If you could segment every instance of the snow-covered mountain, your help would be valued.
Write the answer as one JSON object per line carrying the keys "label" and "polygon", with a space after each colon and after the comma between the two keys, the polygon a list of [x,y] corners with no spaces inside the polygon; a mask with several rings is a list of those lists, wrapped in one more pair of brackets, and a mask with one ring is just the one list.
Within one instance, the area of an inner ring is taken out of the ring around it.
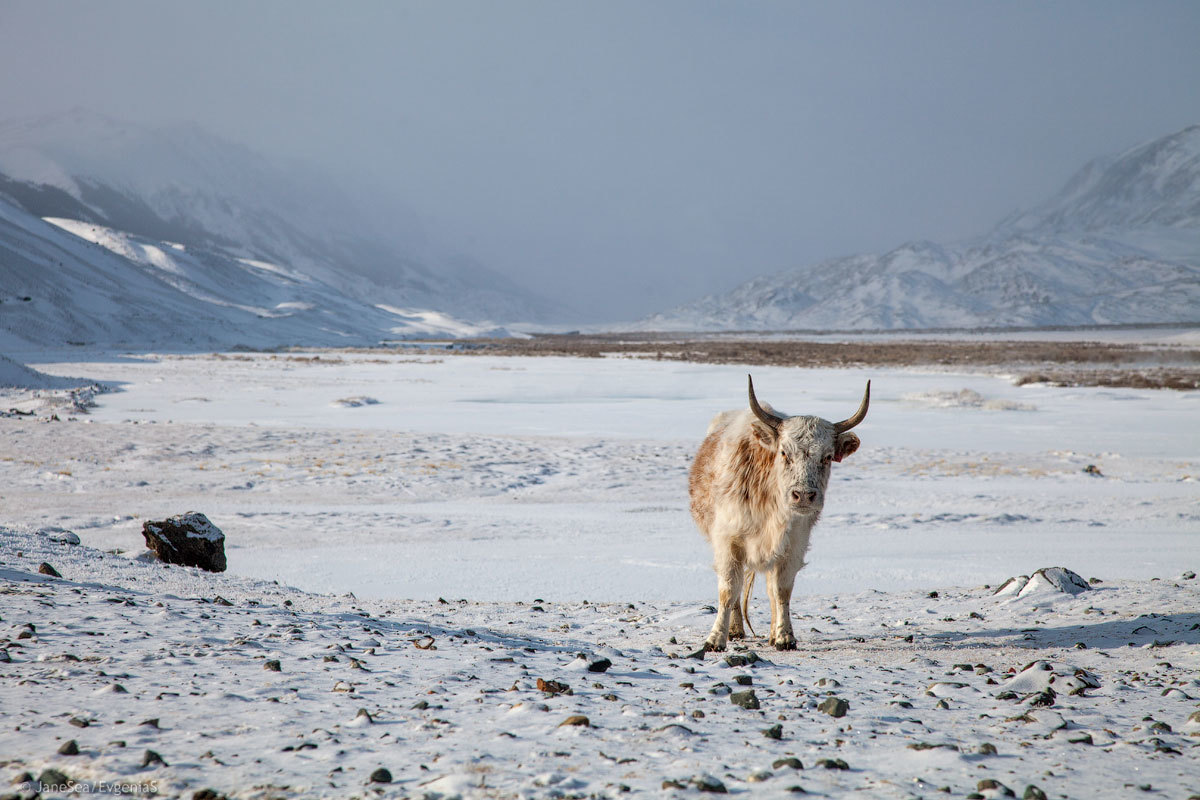
{"label": "snow-covered mountain", "polygon": [[1200,126],[1193,127],[1086,165],[1057,195],[1033,210],[1010,217],[985,236],[957,244],[908,243],[884,254],[839,258],[752,280],[726,294],[711,296],[650,317],[637,324],[638,329],[677,330],[852,329],[904,329],[938,327],[998,327],[1180,322],[1200,322]]}
{"label": "snow-covered mountain", "polygon": [[549,307],[545,301],[486,268],[427,239],[414,215],[383,211],[353,201],[331,181],[300,164],[279,164],[188,124],[150,128],[126,123],[89,111],[77,110],[39,118],[0,123],[0,191],[33,215],[83,221],[154,240],[173,242],[238,259],[268,262],[307,275],[355,299],[410,308],[424,308],[468,318],[509,321],[543,319]]}
{"label": "snow-covered mountain", "polygon": [[85,344],[98,347],[221,348],[242,345],[261,348],[295,344],[332,345],[375,344],[382,339],[428,335],[468,336],[494,332],[440,315],[367,304],[295,269],[262,261],[235,257],[224,251],[161,241],[78,220],[37,217],[0,195],[0,351]]}

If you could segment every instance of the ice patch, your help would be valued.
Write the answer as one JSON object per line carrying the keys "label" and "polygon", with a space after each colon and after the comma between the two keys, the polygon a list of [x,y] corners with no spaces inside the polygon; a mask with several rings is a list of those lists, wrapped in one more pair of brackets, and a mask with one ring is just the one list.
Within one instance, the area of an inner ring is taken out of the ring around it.
{"label": "ice patch", "polygon": [[902,399],[908,402],[930,408],[977,408],[993,411],[1033,411],[1037,408],[1030,404],[1007,400],[986,398],[975,390],[965,388],[956,392],[950,391],[938,391],[903,394]]}
{"label": "ice patch", "polygon": [[1062,593],[1074,595],[1092,589],[1087,581],[1071,570],[1063,567],[1051,567],[1037,570],[1032,576],[1018,576],[1007,579],[993,594],[1002,598],[1025,598],[1035,595]]}
{"label": "ice patch", "polygon": [[366,396],[355,396],[351,397],[341,398],[332,402],[331,405],[339,407],[352,408],[379,404],[380,401],[372,397]]}

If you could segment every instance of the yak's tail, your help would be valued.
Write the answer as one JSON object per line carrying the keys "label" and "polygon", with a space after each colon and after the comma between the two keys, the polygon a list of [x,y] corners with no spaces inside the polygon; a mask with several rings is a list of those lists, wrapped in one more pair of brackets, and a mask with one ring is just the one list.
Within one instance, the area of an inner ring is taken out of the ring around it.
{"label": "yak's tail", "polygon": [[758,637],[751,624],[748,613],[749,607],[749,601],[752,593],[756,572],[753,570],[747,570],[744,579],[744,587],[741,611],[744,625],[748,628],[752,636]]}

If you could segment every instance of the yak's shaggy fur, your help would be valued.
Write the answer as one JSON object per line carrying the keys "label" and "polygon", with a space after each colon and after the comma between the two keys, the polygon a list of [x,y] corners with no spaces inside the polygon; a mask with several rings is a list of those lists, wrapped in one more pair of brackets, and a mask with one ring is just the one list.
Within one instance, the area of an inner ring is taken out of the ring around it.
{"label": "yak's shaggy fur", "polygon": [[[869,382],[860,411],[852,419],[836,424],[814,416],[784,416],[757,401],[750,383],[750,409],[723,412],[714,418],[692,464],[689,479],[690,509],[698,527],[712,545],[718,582],[718,614],[704,648],[724,651],[729,637],[742,638],[750,587],[756,572],[765,573],[771,608],[770,644],[779,649],[795,649],[796,643],[790,617],[790,598],[796,574],[804,566],[811,533],[823,507],[832,462],[841,460],[857,450],[861,440],[847,429],[861,422],[869,402]],[[747,592],[740,608],[738,602],[744,584]]]}

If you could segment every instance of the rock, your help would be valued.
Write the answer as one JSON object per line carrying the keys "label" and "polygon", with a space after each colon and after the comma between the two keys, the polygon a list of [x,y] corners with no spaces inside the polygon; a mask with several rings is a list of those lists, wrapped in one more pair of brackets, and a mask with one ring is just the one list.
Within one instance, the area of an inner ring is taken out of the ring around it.
{"label": "rock", "polygon": [[77,534],[73,532],[58,526],[49,526],[38,529],[38,534],[42,535],[53,542],[74,546],[79,545],[81,541]]}
{"label": "rock", "polygon": [[843,717],[848,713],[849,703],[844,699],[831,696],[822,701],[818,706],[818,710],[837,718]]}
{"label": "rock", "polygon": [[14,785],[31,784],[36,780],[30,772],[23,772],[14,777],[10,784]]}
{"label": "rock", "polygon": [[1104,477],[1100,469],[1095,464],[1089,464],[1082,469],[1082,472],[1091,476],[1098,477]]}
{"label": "rock", "polygon": [[699,791],[713,793],[727,793],[727,789],[721,781],[712,775],[706,774],[693,776],[688,782]]}
{"label": "rock", "polygon": [[743,686],[748,686],[753,684],[753,678],[749,675],[737,675],[733,677],[733,681],[737,684]]}
{"label": "rock", "polygon": [[998,597],[1015,597],[1022,598],[1039,593],[1057,592],[1075,595],[1092,589],[1089,583],[1079,575],[1064,567],[1049,567],[1037,570],[1032,576],[1020,576],[1009,578],[992,594]]}
{"label": "rock", "polygon": [[1084,744],[1091,745],[1094,743],[1091,734],[1086,732],[1084,733],[1073,734],[1067,737],[1067,742],[1074,744]]}
{"label": "rock", "polygon": [[1026,787],[1023,794],[1023,800],[1047,800],[1047,796],[1044,791],[1035,785],[1030,784]]}
{"label": "rock", "polygon": [[1182,731],[1191,736],[1195,736],[1200,735],[1200,711],[1193,711],[1187,718],[1182,727]]}
{"label": "rock", "polygon": [[590,722],[587,716],[581,715],[572,715],[560,723],[558,727],[571,726],[590,727]]}
{"label": "rock", "polygon": [[279,660],[266,660],[263,666],[264,670],[276,672],[281,672],[281,664]]}
{"label": "rock", "polygon": [[981,755],[997,755],[998,751],[995,745],[990,743],[983,743],[977,748],[976,752]]}
{"label": "rock", "polygon": [[602,673],[607,671],[612,665],[612,661],[604,657],[592,657],[587,666],[587,671],[594,673]]}
{"label": "rock", "polygon": [[978,782],[977,786],[977,790],[981,792],[986,791],[994,791],[999,792],[1001,796],[1008,797],[1015,797],[1015,792],[1003,784],[996,780],[992,779],[983,779]]}
{"label": "rock", "polygon": [[220,794],[215,790],[211,788],[204,788],[193,793],[192,800],[228,800],[227,796]]}
{"label": "rock", "polygon": [[42,784],[42,791],[66,791],[74,782],[64,773],[58,769],[48,768],[41,772],[38,778],[38,783]]}
{"label": "rock", "polygon": [[545,680],[538,677],[536,686],[539,690],[551,695],[562,694],[572,695],[573,693],[568,684],[553,680]]}
{"label": "rock", "polygon": [[77,755],[80,753],[76,740],[72,739],[64,743],[57,751],[59,755],[72,756]]}
{"label": "rock", "polygon": [[73,726],[81,728],[85,728],[89,726],[90,722],[88,720],[78,717],[72,717],[68,722]]}
{"label": "rock", "polygon": [[10,663],[12,660],[10,655],[7,649],[0,649],[0,663]]}
{"label": "rock", "polygon": [[151,718],[143,721],[138,725],[143,726],[151,727],[156,729],[160,729],[160,722],[159,718]]}
{"label": "rock", "polygon": [[790,767],[796,770],[803,770],[804,768],[800,760],[795,757],[788,757],[775,760],[772,764],[772,769],[779,769],[782,767]]}
{"label": "rock", "polygon": [[374,783],[391,783],[393,779],[389,770],[381,767],[373,771],[369,777],[369,782]]}
{"label": "rock", "polygon": [[833,678],[824,678],[824,677],[817,680],[813,685],[819,688],[827,688],[831,689],[835,688],[839,688],[843,685],[839,681]]}
{"label": "rock", "polygon": [[834,759],[827,758],[825,759],[821,759],[816,762],[816,766],[827,769],[848,770],[849,766],[847,762],[840,758]]}
{"label": "rock", "polygon": [[354,719],[351,724],[358,725],[369,725],[374,723],[374,719],[366,708],[359,708]]}
{"label": "rock", "polygon": [[344,681],[337,681],[331,691],[339,693],[354,693],[355,689],[352,685]]}
{"label": "rock", "polygon": [[1194,571],[1188,570],[1181,575],[1181,579],[1186,580],[1191,580],[1196,578],[1196,574]]}
{"label": "rock", "polygon": [[155,751],[147,749],[143,755],[142,766],[144,768],[155,765],[169,766],[161,756]]}
{"label": "rock", "polygon": [[781,740],[783,729],[781,724],[777,724],[761,731],[764,737],[776,740]]}
{"label": "rock", "polygon": [[63,577],[61,575],[53,566],[46,562],[42,562],[39,566],[38,571],[41,574],[53,577],[59,578]]}
{"label": "rock", "polygon": [[227,567],[224,545],[225,537],[222,531],[210,522],[203,513],[189,512],[165,520],[144,522],[142,531],[146,546],[164,563],[196,567],[213,572],[224,572]]}
{"label": "rock", "polygon": [[771,772],[766,770],[761,770],[749,774],[746,779],[748,783],[759,783],[767,781],[773,776]]}
{"label": "rock", "polygon": [[753,689],[739,692],[732,692],[729,696],[732,703],[746,709],[752,710],[760,708],[760,704]]}
{"label": "rock", "polygon": [[749,666],[757,663],[760,659],[755,652],[751,651],[746,653],[737,653],[728,655],[723,659],[729,667],[740,667]]}

